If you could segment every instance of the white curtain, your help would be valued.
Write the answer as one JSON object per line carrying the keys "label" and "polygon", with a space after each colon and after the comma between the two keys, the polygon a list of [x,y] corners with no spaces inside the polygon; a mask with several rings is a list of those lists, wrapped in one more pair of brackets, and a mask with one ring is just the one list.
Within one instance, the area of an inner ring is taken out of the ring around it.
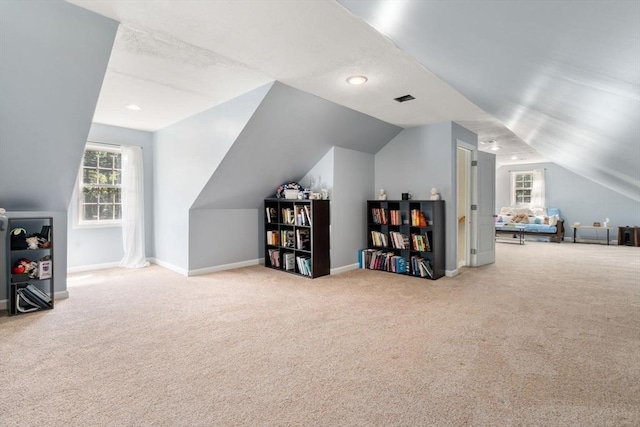
{"label": "white curtain", "polygon": [[540,208],[545,207],[545,176],[544,169],[533,169],[533,187],[532,192],[531,207]]}
{"label": "white curtain", "polygon": [[124,252],[124,256],[120,264],[121,267],[132,268],[139,268],[149,266],[145,254],[144,213],[144,196],[142,151],[140,147],[134,146],[122,146],[122,233]]}

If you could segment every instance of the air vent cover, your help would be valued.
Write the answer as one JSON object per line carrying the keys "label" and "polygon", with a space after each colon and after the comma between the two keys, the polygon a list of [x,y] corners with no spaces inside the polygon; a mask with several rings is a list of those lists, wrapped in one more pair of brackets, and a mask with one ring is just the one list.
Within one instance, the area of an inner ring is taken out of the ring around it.
{"label": "air vent cover", "polygon": [[396,98],[394,98],[394,100],[401,103],[404,102],[408,101],[413,100],[416,98],[409,94]]}

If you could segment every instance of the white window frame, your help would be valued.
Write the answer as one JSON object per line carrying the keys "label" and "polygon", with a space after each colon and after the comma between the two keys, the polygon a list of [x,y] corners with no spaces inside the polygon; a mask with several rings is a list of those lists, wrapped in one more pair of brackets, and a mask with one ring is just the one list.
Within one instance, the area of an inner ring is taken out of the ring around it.
{"label": "white window frame", "polygon": [[[87,150],[99,151],[117,153],[121,154],[121,147],[117,145],[93,143],[87,143],[84,150],[78,176],[76,190],[76,220],[75,222],[77,227],[83,228],[118,227],[122,225],[122,219],[110,220],[84,220],[83,217],[83,198],[82,198],[84,185],[83,180],[84,156]],[[109,186],[109,188],[116,188],[119,186]]]}
{"label": "white window frame", "polygon": [[[535,176],[533,170],[525,170],[521,171],[511,171],[511,181],[510,192],[511,206],[532,207],[534,196],[533,196],[535,181]],[[516,183],[518,176],[523,175],[531,175],[531,182],[530,186],[524,187],[516,187]],[[530,202],[522,202],[518,201],[518,197],[515,193],[520,190],[530,190],[529,198]]]}

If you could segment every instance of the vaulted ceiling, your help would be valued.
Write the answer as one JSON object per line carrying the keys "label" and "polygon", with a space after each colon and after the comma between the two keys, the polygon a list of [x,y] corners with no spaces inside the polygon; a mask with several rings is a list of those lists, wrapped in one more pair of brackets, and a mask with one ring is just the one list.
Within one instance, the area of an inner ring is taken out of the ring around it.
{"label": "vaulted ceiling", "polygon": [[[99,123],[155,131],[274,80],[401,127],[409,127],[452,120],[478,133],[480,141],[496,141],[482,146],[483,151],[497,145],[497,164],[531,163],[549,160],[636,200],[640,200],[640,1],[569,1],[411,0],[269,1],[251,0],[221,1],[182,1],[68,0],[77,5],[121,22],[94,118]],[[352,74],[365,74],[370,81],[361,86],[349,86],[344,80]],[[400,104],[393,99],[410,93],[417,99]],[[128,104],[140,104],[141,111],[126,110]]]}

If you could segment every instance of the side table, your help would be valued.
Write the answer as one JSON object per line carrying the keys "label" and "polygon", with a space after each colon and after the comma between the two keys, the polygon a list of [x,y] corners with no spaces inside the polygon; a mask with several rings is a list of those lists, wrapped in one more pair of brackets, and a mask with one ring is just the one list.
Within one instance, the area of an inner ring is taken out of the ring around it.
{"label": "side table", "polygon": [[576,225],[572,225],[573,231],[573,243],[576,243],[577,231],[579,228],[588,229],[596,229],[594,230],[602,229],[606,229],[607,239],[607,245],[610,245],[610,231],[613,227],[605,226],[600,226],[594,227],[596,226]]}
{"label": "side table", "polygon": [[618,229],[618,245],[636,246],[636,247],[640,246],[640,227],[636,226],[631,227],[627,226],[619,226]]}

